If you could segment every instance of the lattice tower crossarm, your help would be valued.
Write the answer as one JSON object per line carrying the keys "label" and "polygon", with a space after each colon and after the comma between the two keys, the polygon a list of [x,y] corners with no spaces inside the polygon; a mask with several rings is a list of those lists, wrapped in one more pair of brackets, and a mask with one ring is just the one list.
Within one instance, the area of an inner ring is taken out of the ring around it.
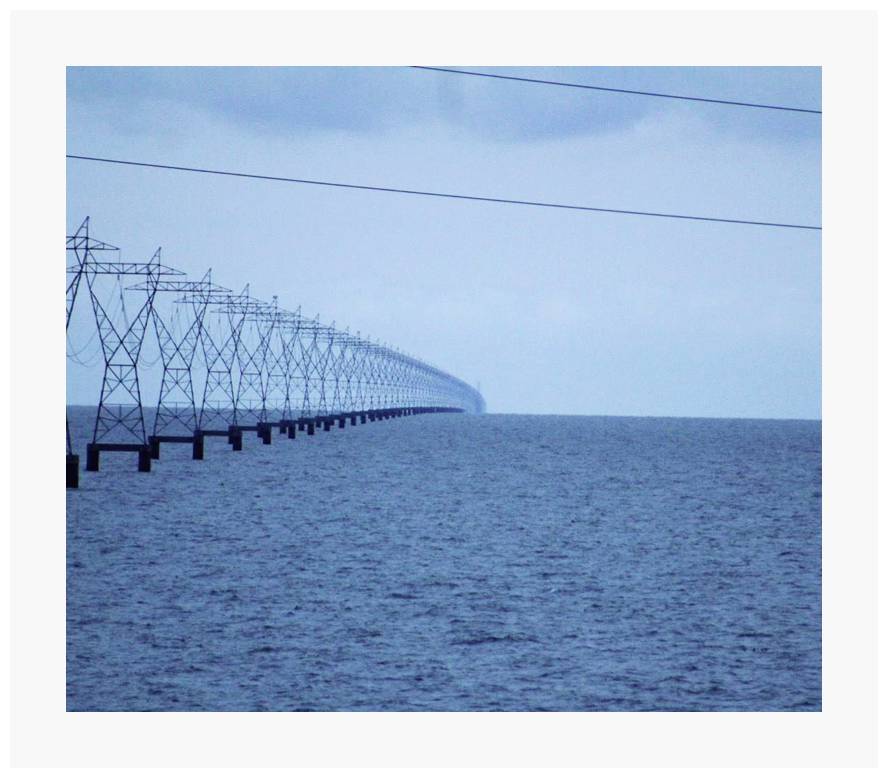
{"label": "lattice tower crossarm", "polygon": [[[162,361],[163,371],[153,431],[153,438],[165,436],[176,430],[183,431],[192,438],[199,429],[199,418],[195,399],[193,365],[201,342],[203,323],[210,297],[232,294],[232,290],[212,283],[210,270],[201,281],[163,280],[159,274],[129,289],[158,293],[173,293],[182,297],[174,301],[171,321],[164,320],[157,304],[152,305],[152,318]],[[184,314],[190,315],[183,326],[176,324]],[[189,294],[194,300],[190,303],[181,302]]]}
{"label": "lattice tower crossarm", "polygon": [[[92,238],[90,234],[90,218],[86,217],[74,235],[66,236],[66,251],[73,256],[75,263],[67,269],[70,279],[67,285],[66,298],[66,331],[70,330],[70,322],[83,273],[83,265],[94,260],[91,255],[93,251],[114,251],[119,253],[119,248]],[[69,421],[66,411],[66,431],[67,453],[69,457],[73,455]]]}
{"label": "lattice tower crossarm", "polygon": [[[182,276],[181,272],[162,265],[159,249],[149,263],[98,262],[87,258],[78,269],[86,278],[105,362],[101,393],[93,437],[93,444],[106,439],[110,442],[120,435],[129,441],[134,440],[146,446],[147,440],[139,376],[139,359],[156,290],[149,290],[141,307],[130,322],[125,312],[125,302],[120,278],[126,276],[146,276],[150,279],[160,276],[171,275]],[[117,278],[123,315],[122,320],[110,315],[99,291],[99,280],[101,276]]]}

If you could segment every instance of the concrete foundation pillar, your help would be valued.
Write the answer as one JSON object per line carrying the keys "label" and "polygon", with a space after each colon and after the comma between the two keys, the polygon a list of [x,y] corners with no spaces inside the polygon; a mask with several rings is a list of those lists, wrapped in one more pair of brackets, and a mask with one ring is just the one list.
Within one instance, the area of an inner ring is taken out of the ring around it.
{"label": "concrete foundation pillar", "polygon": [[193,460],[204,460],[204,437],[201,432],[197,431],[194,433],[193,444]]}
{"label": "concrete foundation pillar", "polygon": [[148,445],[138,451],[138,472],[151,472],[151,461],[152,457],[151,450],[151,446]]}
{"label": "concrete foundation pillar", "polygon": [[79,455],[66,455],[66,484],[67,488],[78,488],[79,480]]}
{"label": "concrete foundation pillar", "polygon": [[86,471],[93,472],[99,471],[100,457],[100,452],[96,449],[92,448],[92,444],[87,444]]}
{"label": "concrete foundation pillar", "polygon": [[310,435],[314,435],[315,433],[315,427],[314,423],[310,422],[308,423],[307,424],[307,434]]}

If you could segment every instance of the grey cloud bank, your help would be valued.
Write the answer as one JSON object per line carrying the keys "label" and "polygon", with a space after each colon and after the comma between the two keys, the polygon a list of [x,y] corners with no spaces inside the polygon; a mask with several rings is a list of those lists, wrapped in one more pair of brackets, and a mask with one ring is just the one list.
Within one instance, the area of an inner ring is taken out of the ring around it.
{"label": "grey cloud bank", "polygon": [[[376,132],[433,120],[464,128],[482,137],[504,141],[546,140],[583,134],[602,134],[630,127],[641,118],[674,110],[696,111],[699,106],[635,95],[596,92],[589,96],[584,91],[538,84],[517,83],[405,68],[349,67],[304,68],[120,67],[68,68],[68,97],[79,102],[104,102],[117,108],[121,117],[159,100],[194,106],[234,124],[260,132],[321,131]],[[815,109],[820,103],[818,68],[652,68],[544,68],[540,76],[545,80],[670,93],[719,99],[765,101]],[[700,105],[701,116],[722,131],[761,132],[772,135],[817,137],[818,123],[801,116],[785,119],[760,112]],[[521,77],[538,77],[536,71],[523,68],[491,68],[484,71]]]}

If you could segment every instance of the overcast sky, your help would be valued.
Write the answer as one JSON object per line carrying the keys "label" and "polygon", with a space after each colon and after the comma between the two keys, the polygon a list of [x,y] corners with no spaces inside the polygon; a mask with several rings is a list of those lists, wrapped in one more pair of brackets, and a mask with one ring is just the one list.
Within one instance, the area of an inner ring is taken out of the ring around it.
{"label": "overcast sky", "polygon": [[[163,261],[199,280],[210,267],[214,281],[238,291],[248,283],[252,295],[363,334],[422,358],[481,388],[490,412],[605,415],[821,418],[821,232],[506,205],[233,178],[67,160],[67,234],[90,215],[93,236],[122,248],[124,261],[146,261],[162,245]],[[531,84],[405,68],[67,68],[67,152],[71,154],[343,183],[619,209],[821,226],[821,116]],[[449,65],[497,74],[821,110],[821,68],[498,68]],[[68,402],[97,404],[101,371],[68,364]],[[89,338],[87,306],[80,303],[72,342],[79,349]]]}

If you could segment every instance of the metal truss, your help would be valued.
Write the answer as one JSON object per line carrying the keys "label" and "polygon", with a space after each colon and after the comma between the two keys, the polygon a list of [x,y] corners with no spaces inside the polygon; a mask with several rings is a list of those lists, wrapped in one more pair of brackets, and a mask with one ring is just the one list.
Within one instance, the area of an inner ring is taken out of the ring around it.
{"label": "metal truss", "polygon": [[[206,303],[218,306],[213,321],[216,325],[203,326],[201,339],[206,377],[198,423],[200,430],[219,431],[237,424],[236,405],[236,390],[234,384],[234,369],[238,361],[238,349],[242,328],[245,322],[246,309],[238,303],[242,299],[248,299],[248,285],[240,296],[224,296],[209,298]],[[202,302],[202,297],[189,296],[185,299],[191,303]]]}
{"label": "metal truss", "polygon": [[[294,363],[293,339],[297,332],[298,315],[274,310],[273,317],[272,339],[268,348],[266,363],[265,408],[267,416],[271,421],[289,422],[293,420],[292,398]],[[280,425],[282,430],[285,425]]]}
{"label": "metal truss", "polygon": [[[172,304],[171,321],[164,320],[156,304],[152,305],[151,314],[159,347],[163,370],[153,432],[148,438],[153,459],[159,458],[160,442],[194,442],[194,459],[201,459],[202,451],[198,436],[199,422],[194,392],[193,365],[201,341],[204,318],[210,299],[219,295],[229,296],[233,291],[212,283],[210,269],[200,281],[163,280],[157,277],[128,289],[160,293],[174,293],[183,296]],[[189,298],[191,302],[185,303],[183,298]]]}
{"label": "metal truss", "polygon": [[232,300],[228,302],[245,315],[245,336],[241,335],[236,351],[239,374],[235,402],[235,423],[248,423],[252,420],[257,423],[265,423],[267,419],[267,369],[268,351],[276,320],[275,298],[273,305],[266,307],[261,301],[250,300]]}
{"label": "metal truss", "polygon": [[[313,426],[364,422],[429,411],[485,412],[482,394],[459,379],[416,358],[329,324],[278,308],[276,296],[269,304],[250,297],[248,286],[238,295],[212,282],[210,271],[199,281],[186,281],[183,273],[161,263],[160,249],[147,264],[98,261],[92,251],[119,249],[90,238],[88,217],[66,244],[74,260],[68,265],[67,327],[82,279],[86,279],[105,365],[93,437],[94,464],[86,469],[97,469],[97,452],[112,449],[144,451],[150,444],[152,458],[159,457],[159,442],[193,440],[195,459],[202,459],[202,437],[226,434],[234,449],[241,448],[242,430],[255,429],[268,444],[270,425],[294,437],[295,426]],[[152,322],[163,370],[152,436],[146,436],[139,362],[148,327]],[[133,316],[127,313],[125,300],[134,290],[143,294]],[[170,311],[154,302],[160,294],[175,294]],[[143,281],[123,293],[122,278],[140,276]],[[100,283],[116,281],[118,300]],[[139,456],[139,469],[149,470],[149,463]],[[197,385],[202,383],[202,399],[197,406]],[[68,455],[72,451],[68,432]]]}
{"label": "metal truss", "polygon": [[[159,249],[148,263],[124,263],[102,262],[87,259],[79,269],[84,273],[89,290],[105,363],[101,394],[92,442],[123,440],[147,444],[138,372],[138,362],[156,291],[156,278],[184,273],[162,265]],[[116,279],[131,275],[148,276],[146,297],[131,321],[126,313],[122,285],[118,282],[122,314],[110,315],[105,294],[99,291],[100,277],[112,277]]]}
{"label": "metal truss", "polygon": [[[94,262],[93,251],[112,251],[119,252],[119,248],[94,239],[90,236],[89,225],[90,218],[88,216],[74,234],[66,237],[66,250],[73,263],[67,267],[67,271],[70,276],[67,286],[66,295],[66,335],[69,330],[71,318],[85,266]],[[71,488],[77,488],[79,484],[79,455],[73,455],[69,419],[66,413],[67,480],[67,486]]]}

